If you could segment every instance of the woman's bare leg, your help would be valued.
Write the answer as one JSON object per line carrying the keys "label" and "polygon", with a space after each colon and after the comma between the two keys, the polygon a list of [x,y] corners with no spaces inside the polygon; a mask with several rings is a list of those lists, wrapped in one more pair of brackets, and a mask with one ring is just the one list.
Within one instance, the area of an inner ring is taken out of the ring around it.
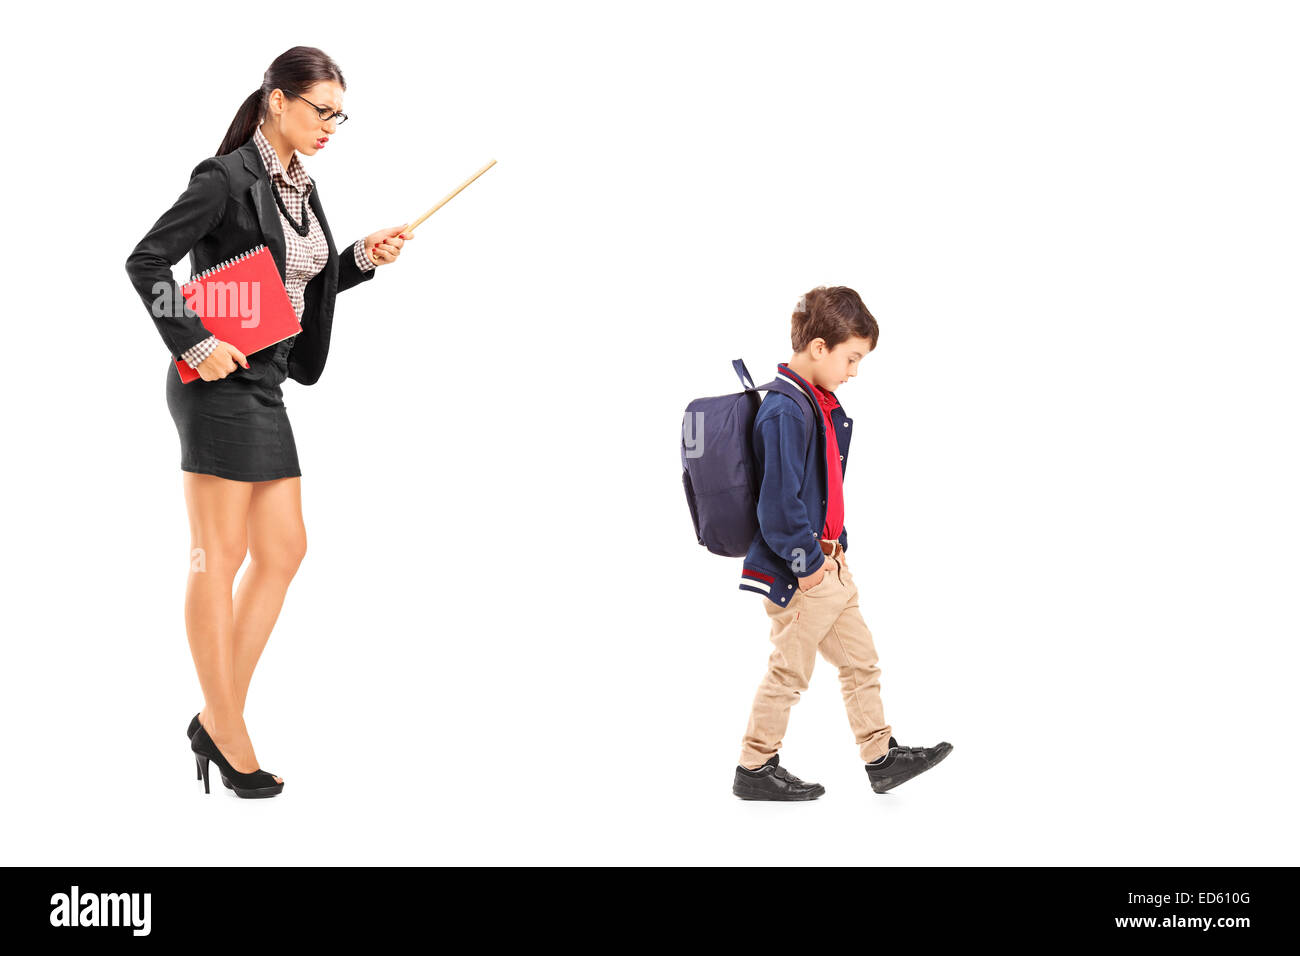
{"label": "woman's bare leg", "polygon": [[237,772],[253,772],[259,766],[242,717],[242,705],[236,686],[234,640],[233,581],[248,551],[248,515],[252,494],[252,484],[212,476],[183,472],[184,488],[191,529],[192,550],[185,611],[187,634],[206,705],[199,721]]}
{"label": "woman's bare leg", "polygon": [[242,714],[253,673],[281,610],[289,585],[305,555],[306,533],[301,509],[300,478],[295,477],[253,484],[247,524],[250,563],[241,580],[234,598],[234,677],[237,700]]}

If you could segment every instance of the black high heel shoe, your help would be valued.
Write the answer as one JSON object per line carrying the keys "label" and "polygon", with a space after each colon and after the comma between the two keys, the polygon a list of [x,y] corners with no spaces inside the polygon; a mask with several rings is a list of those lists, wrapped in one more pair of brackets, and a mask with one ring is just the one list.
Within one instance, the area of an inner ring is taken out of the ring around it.
{"label": "black high heel shoe", "polygon": [[210,793],[209,782],[209,761],[217,762],[223,782],[241,798],[271,797],[282,792],[284,783],[277,783],[272,774],[260,769],[250,773],[241,773],[235,770],[220,751],[201,724],[191,741],[191,748],[194,753],[200,777],[204,781],[205,793]]}
{"label": "black high heel shoe", "polygon": [[[187,737],[192,741],[197,731],[201,726],[199,719],[199,714],[196,713],[187,730]],[[203,780],[203,772],[201,768],[196,765],[196,780]],[[223,775],[222,780],[224,785],[229,789],[233,789],[229,781]]]}

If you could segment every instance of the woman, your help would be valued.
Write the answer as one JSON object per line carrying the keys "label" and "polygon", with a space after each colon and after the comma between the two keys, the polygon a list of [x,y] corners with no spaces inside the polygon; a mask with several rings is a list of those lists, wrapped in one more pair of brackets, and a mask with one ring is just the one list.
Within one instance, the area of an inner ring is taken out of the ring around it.
{"label": "woman", "polygon": [[[217,154],[199,163],[185,192],[154,225],[127,259],[126,269],[170,351],[166,385],[167,403],[179,434],[184,488],[193,545],[185,611],[188,638],[206,704],[188,728],[200,778],[208,791],[208,760],[218,763],[224,784],[242,797],[274,796],[282,791],[283,779],[260,769],[242,714],[252,674],[280,611],[289,584],[304,556],[306,543],[301,507],[299,462],[280,387],[286,376],[308,386],[318,380],[327,357],[335,294],[374,277],[375,267],[396,261],[405,240],[401,227],[382,229],[337,252],[314,184],[297,155],[315,156],[348,118],[341,110],[345,81],[337,65],[319,49],[297,46],[277,57],[236,115]],[[248,357],[208,333],[194,312],[183,306],[171,269],[188,251],[195,274],[261,244],[269,247],[303,330],[295,336]],[[202,380],[183,385],[174,364],[179,357],[198,371]],[[252,560],[232,598],[233,580],[246,555]]]}

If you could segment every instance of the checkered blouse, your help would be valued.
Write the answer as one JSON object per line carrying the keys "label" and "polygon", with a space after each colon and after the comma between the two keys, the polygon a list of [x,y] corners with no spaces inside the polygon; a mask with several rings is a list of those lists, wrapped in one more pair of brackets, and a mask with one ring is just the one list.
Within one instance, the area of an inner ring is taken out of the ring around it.
{"label": "checkered blouse", "polygon": [[[299,319],[305,309],[304,290],[308,282],[324,268],[328,258],[328,246],[319,223],[307,207],[310,224],[308,236],[300,236],[277,206],[286,242],[286,291]],[[312,184],[295,150],[286,174],[274,149],[258,126],[253,139],[272,182],[278,184],[286,209],[296,217],[300,214],[304,201],[310,194]],[[190,367],[196,367],[213,352],[218,342],[215,336],[209,337],[181,354]],[[354,243],[353,254],[358,267],[365,272],[376,267],[367,256],[363,237]]]}

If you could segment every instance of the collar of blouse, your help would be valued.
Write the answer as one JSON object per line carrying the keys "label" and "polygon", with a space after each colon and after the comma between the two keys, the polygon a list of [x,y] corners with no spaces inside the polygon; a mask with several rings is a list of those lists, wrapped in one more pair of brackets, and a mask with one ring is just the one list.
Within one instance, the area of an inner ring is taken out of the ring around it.
{"label": "collar of blouse", "polygon": [[276,152],[262,132],[260,126],[255,131],[253,138],[258,151],[272,181],[279,180],[305,195],[309,192],[312,185],[296,151],[293,153],[287,173],[283,168]]}

